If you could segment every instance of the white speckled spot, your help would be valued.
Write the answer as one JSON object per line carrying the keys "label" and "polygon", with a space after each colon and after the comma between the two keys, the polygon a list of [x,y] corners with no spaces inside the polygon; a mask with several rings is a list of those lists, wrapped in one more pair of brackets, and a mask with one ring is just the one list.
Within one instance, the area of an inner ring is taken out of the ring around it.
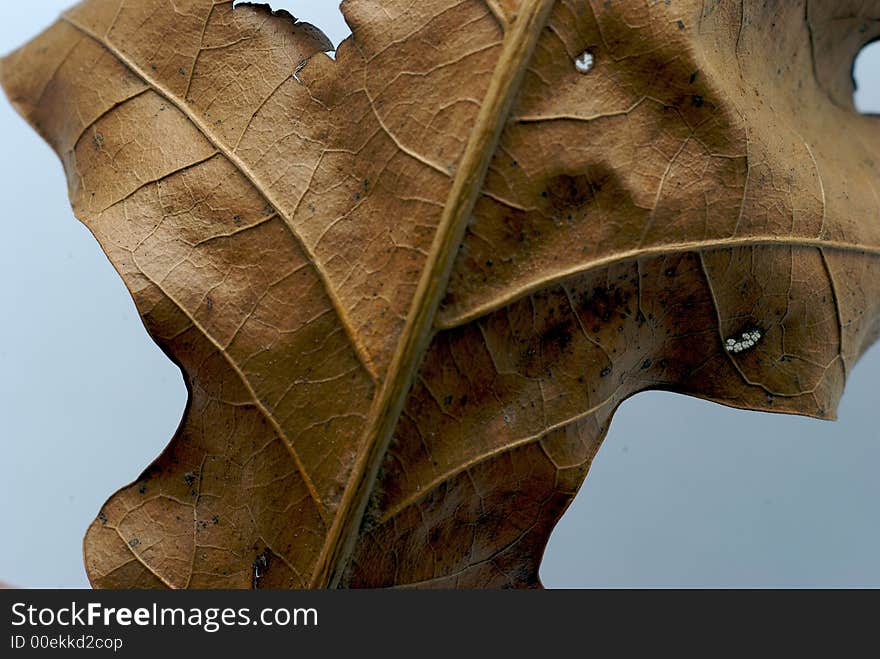
{"label": "white speckled spot", "polygon": [[575,68],[582,74],[587,74],[592,70],[595,61],[593,56],[589,51],[585,51],[575,59]]}
{"label": "white speckled spot", "polygon": [[753,328],[742,333],[739,339],[735,338],[730,338],[726,340],[725,347],[727,351],[736,354],[749,350],[755,347],[763,337],[761,329]]}

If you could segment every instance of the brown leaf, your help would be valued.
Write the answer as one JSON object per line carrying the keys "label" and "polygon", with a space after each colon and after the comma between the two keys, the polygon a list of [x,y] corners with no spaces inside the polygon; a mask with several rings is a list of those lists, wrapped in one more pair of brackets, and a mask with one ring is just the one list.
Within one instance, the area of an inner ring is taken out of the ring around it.
{"label": "brown leaf", "polygon": [[330,60],[323,34],[264,7],[203,0],[86,0],[3,64],[3,83],[15,105],[59,153],[67,171],[74,210],[95,234],[130,288],[150,333],[185,372],[190,398],[184,422],[166,450],[140,479],[111,497],[86,535],[85,552],[89,576],[96,587],[308,587],[341,586],[534,587],[548,535],[584,479],[619,403],[646,388],[674,390],[736,407],[833,418],[848,371],[880,332],[878,119],[854,113],[849,66],[861,45],[880,35],[880,2],[683,0],[673,3],[585,0],[348,0],[342,5],[353,34]]}

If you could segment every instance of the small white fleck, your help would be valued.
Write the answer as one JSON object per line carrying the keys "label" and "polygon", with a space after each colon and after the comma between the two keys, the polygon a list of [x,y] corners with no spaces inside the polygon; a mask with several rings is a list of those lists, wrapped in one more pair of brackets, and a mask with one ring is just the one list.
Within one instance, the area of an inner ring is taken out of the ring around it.
{"label": "small white fleck", "polygon": [[295,70],[293,74],[293,78],[298,82],[302,84],[302,80],[300,79],[299,74],[302,70],[308,63],[308,59],[301,61]]}
{"label": "small white fleck", "polygon": [[725,347],[728,352],[737,354],[753,348],[757,345],[763,336],[761,329],[752,328],[742,333],[740,339],[730,338],[725,341]]}
{"label": "small white fleck", "polygon": [[586,74],[590,72],[594,65],[594,56],[589,51],[585,51],[575,59],[575,66],[579,73]]}

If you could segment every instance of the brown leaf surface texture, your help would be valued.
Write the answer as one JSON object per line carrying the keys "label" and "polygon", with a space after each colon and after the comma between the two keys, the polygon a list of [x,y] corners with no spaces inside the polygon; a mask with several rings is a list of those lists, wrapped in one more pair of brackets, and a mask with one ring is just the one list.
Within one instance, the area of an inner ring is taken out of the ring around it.
{"label": "brown leaf surface texture", "polygon": [[[833,418],[849,370],[880,332],[879,119],[854,112],[850,68],[859,47],[880,35],[880,1],[569,0],[345,0],[342,8],[354,34],[336,53],[319,30],[262,6],[210,0],[85,0],[3,64],[3,84],[16,107],[56,150],[64,163],[75,213],[93,232],[126,282],[152,336],[183,370],[191,394],[184,420],[165,452],[137,480],[109,499],[84,539],[87,570],[95,587],[249,588],[350,587],[535,587],[546,540],[586,475],[619,403],[643,389],[667,389],[743,408]],[[586,74],[574,62],[587,51],[594,60]],[[727,344],[755,331],[741,351]]]}

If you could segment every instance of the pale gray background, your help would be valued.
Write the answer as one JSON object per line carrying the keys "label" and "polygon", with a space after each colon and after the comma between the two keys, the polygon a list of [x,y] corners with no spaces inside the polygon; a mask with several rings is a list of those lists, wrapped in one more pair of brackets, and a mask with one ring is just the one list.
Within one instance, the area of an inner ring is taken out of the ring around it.
{"label": "pale gray background", "polygon": [[[622,406],[588,480],[552,538],[541,575],[548,587],[636,586],[880,586],[880,525],[878,521],[880,449],[877,414],[880,349],[874,349],[855,370],[842,403],[838,424],[738,411],[673,394],[643,393]],[[2,240],[0,244],[0,492],[0,580],[31,587],[87,585],[81,559],[81,537],[102,503],[119,486],[133,479],[161,451],[177,426],[186,398],[180,374],[150,341],[120,280],[89,233],[71,216],[61,167],[51,150],[0,100]],[[4,3],[0,32],[0,52],[9,52],[49,24],[72,0],[35,0],[24,3]],[[273,3],[321,26],[337,44],[348,31],[334,3],[323,0],[279,0]],[[866,93],[858,95],[862,109],[880,112],[880,43],[861,59],[856,72]]]}

